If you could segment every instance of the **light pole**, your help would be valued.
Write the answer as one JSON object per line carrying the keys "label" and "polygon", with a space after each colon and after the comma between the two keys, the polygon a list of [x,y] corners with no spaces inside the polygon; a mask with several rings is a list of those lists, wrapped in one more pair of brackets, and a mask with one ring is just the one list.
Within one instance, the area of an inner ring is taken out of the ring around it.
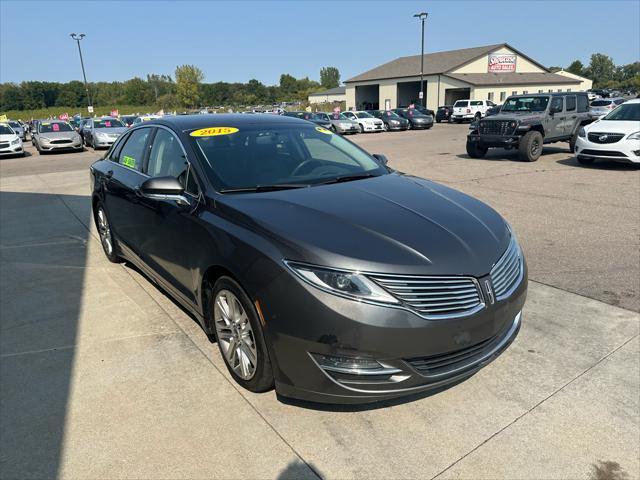
{"label": "light pole", "polygon": [[420,19],[422,24],[421,47],[421,55],[420,78],[420,104],[426,108],[426,97],[424,93],[423,71],[424,61],[424,35],[425,21],[428,15],[428,12],[421,12],[412,16]]}
{"label": "light pole", "polygon": [[71,33],[70,35],[72,39],[76,41],[77,43],[81,64],[81,65],[87,98],[89,108],[92,105],[87,81],[80,44],[80,40],[82,40],[86,35],[82,33],[80,34]]}

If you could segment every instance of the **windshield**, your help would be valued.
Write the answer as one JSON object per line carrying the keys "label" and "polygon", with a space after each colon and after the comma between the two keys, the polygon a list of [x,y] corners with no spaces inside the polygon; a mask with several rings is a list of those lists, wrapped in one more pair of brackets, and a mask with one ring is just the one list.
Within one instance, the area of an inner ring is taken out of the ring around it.
{"label": "windshield", "polygon": [[73,131],[73,129],[68,123],[64,122],[41,122],[38,129],[39,133],[65,132]]}
{"label": "windshield", "polygon": [[603,120],[632,121],[640,121],[640,103],[627,103],[621,105],[616,108],[602,119]]}
{"label": "windshield", "polygon": [[331,113],[331,118],[335,120],[349,120],[344,114],[340,113],[333,113],[332,115]]}
{"label": "windshield", "polygon": [[99,120],[94,120],[94,128],[98,129],[105,128],[117,128],[126,126],[119,120],[117,119],[101,119]]}
{"label": "windshield", "polygon": [[207,174],[217,190],[248,189],[269,185],[304,186],[327,182],[345,176],[360,175],[367,176],[387,173],[387,169],[383,167],[371,156],[347,140],[323,128],[310,125],[278,127],[243,126],[234,133],[211,136],[191,136],[192,140],[204,156]]}
{"label": "windshield", "polygon": [[533,97],[522,97],[508,98],[503,105],[501,109],[502,112],[517,111],[542,112],[546,110],[549,101],[549,97],[531,96]]}
{"label": "windshield", "polygon": [[4,124],[0,124],[0,135],[13,135],[14,133],[14,132],[9,126]]}
{"label": "windshield", "polygon": [[596,100],[591,103],[591,106],[607,106],[611,104],[613,102],[610,100]]}
{"label": "windshield", "polygon": [[13,128],[21,128],[21,125],[17,122],[13,122],[11,121],[7,123]]}
{"label": "windshield", "polygon": [[359,112],[355,114],[357,118],[374,118],[372,115],[366,112]]}

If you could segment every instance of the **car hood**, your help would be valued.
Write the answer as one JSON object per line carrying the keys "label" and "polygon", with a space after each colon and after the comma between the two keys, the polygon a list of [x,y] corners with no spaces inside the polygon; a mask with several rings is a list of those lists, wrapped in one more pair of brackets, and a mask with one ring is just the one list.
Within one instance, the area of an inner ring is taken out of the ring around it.
{"label": "car hood", "polygon": [[19,137],[15,134],[0,134],[0,141],[3,142],[9,142],[14,140]]}
{"label": "car hood", "polygon": [[606,120],[600,119],[586,126],[585,129],[588,132],[599,132],[622,133],[629,134],[635,132],[637,132],[639,127],[638,122],[634,121]]}
{"label": "car hood", "polygon": [[57,139],[71,139],[77,136],[77,132],[73,131],[67,131],[65,132],[54,132],[38,133],[37,135],[40,137],[50,139],[52,140]]}
{"label": "car hood", "polygon": [[126,127],[114,127],[112,128],[106,128],[94,129],[95,133],[110,134],[122,134],[128,130],[128,128]]}
{"label": "car hood", "polygon": [[226,195],[215,200],[221,214],[227,212],[230,218],[241,222],[248,228],[275,242],[283,258],[333,267],[384,273],[470,275],[479,277],[487,274],[507,247],[510,236],[506,223],[497,212],[481,202],[460,192],[430,181],[397,173],[351,182],[272,192]]}
{"label": "car hood", "polygon": [[522,123],[538,123],[542,121],[545,117],[545,112],[500,112],[492,116],[491,120],[514,121]]}

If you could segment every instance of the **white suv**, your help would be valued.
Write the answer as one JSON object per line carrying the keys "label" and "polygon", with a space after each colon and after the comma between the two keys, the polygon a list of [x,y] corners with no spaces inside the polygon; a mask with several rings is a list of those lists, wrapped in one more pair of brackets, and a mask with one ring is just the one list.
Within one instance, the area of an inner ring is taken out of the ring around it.
{"label": "white suv", "polygon": [[475,100],[465,99],[465,100],[457,100],[453,106],[453,113],[451,117],[456,123],[460,123],[464,120],[478,120],[486,115],[487,110],[495,105],[491,100]]}

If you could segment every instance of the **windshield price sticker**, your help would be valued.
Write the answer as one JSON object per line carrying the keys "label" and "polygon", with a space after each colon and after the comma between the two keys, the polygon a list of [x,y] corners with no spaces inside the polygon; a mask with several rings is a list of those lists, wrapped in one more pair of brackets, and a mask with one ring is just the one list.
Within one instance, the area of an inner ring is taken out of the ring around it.
{"label": "windshield price sticker", "polygon": [[136,166],[136,161],[134,157],[129,156],[125,155],[124,157],[123,155],[123,162],[122,160],[123,165],[124,165],[131,168],[135,168]]}
{"label": "windshield price sticker", "polygon": [[325,128],[319,127],[314,128],[319,132],[325,134],[331,135],[333,133]]}
{"label": "windshield price sticker", "polygon": [[206,137],[224,135],[228,135],[233,134],[239,131],[238,128],[232,127],[211,127],[197,130],[193,132],[191,132],[190,136],[199,137]]}

